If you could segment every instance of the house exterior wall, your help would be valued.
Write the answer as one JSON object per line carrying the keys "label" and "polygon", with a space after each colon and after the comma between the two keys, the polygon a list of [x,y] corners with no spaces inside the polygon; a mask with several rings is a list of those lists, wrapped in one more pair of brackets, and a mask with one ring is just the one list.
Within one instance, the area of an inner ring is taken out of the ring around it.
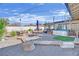
{"label": "house exterior wall", "polygon": [[[62,26],[61,30],[62,29],[66,29],[65,25],[66,27],[67,24],[67,29],[70,30],[72,30],[79,31],[79,20],[73,20],[71,21],[63,22],[54,24],[55,26],[55,28],[54,28],[52,23],[51,26],[50,24],[51,28],[56,29],[58,28],[58,26]],[[65,24],[66,22],[66,25]],[[59,25],[59,24],[60,24],[61,25]]]}
{"label": "house exterior wall", "polygon": [[74,20],[73,22],[72,20],[70,24],[70,22],[68,23],[67,24],[67,29],[76,30],[74,31],[79,31],[79,20]]}

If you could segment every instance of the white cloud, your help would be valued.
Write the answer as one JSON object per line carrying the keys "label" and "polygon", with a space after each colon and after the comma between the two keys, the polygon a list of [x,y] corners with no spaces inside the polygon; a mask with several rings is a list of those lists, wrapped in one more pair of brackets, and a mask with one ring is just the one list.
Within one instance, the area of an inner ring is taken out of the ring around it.
{"label": "white cloud", "polygon": [[60,13],[59,11],[57,15],[60,16],[69,16],[69,13],[68,12],[60,11]]}
{"label": "white cloud", "polygon": [[13,13],[14,15],[18,15],[20,13]]}
{"label": "white cloud", "polygon": [[10,14],[9,13],[9,9],[2,9],[1,11],[0,9],[0,13]]}
{"label": "white cloud", "polygon": [[69,12],[65,11],[67,10],[61,9],[63,10],[57,10],[53,12],[52,10],[48,12],[52,13],[54,16],[69,16]]}
{"label": "white cloud", "polygon": [[26,22],[33,23],[37,21],[35,20],[38,20],[43,22],[47,19],[43,16],[39,16],[30,14],[20,14],[20,15],[12,17],[9,17],[10,22],[11,21],[18,22],[20,18],[22,21],[22,23],[28,23]]}
{"label": "white cloud", "polygon": [[45,3],[31,3],[34,5],[45,5]]}
{"label": "white cloud", "polygon": [[38,16],[31,19],[34,20],[45,21],[46,19],[46,18],[42,16],[43,17],[40,16]]}
{"label": "white cloud", "polygon": [[18,21],[20,19],[16,17],[9,17],[9,20],[12,21]]}
{"label": "white cloud", "polygon": [[45,5],[45,3],[38,3],[38,5]]}
{"label": "white cloud", "polygon": [[0,10],[0,14],[9,14],[9,12],[8,11]]}
{"label": "white cloud", "polygon": [[[45,21],[49,22],[53,22],[53,16],[57,16],[57,19],[54,20],[57,20],[59,16],[59,21],[60,19],[60,17],[63,16],[69,16],[69,13],[64,10],[55,10],[57,11],[53,12],[53,14],[48,16],[40,16],[27,13],[28,14],[20,14],[17,16],[11,17],[8,19],[18,22],[19,19],[21,19],[23,23],[28,23],[26,22],[32,23],[37,21],[35,20],[39,20],[41,22],[45,22]],[[19,13],[14,13],[17,14]]]}
{"label": "white cloud", "polygon": [[22,14],[18,16],[22,18],[22,19],[29,20],[27,19],[31,20],[36,21],[34,20],[44,21],[46,19],[42,16],[40,16],[29,14]]}
{"label": "white cloud", "polygon": [[1,9],[0,12],[2,14],[9,14],[9,9]]}

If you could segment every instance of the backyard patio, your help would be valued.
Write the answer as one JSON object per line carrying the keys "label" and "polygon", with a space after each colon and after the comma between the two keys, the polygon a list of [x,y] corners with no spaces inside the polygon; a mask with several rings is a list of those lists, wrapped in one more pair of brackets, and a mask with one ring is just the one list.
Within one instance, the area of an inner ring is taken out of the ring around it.
{"label": "backyard patio", "polygon": [[[19,4],[15,3],[17,4],[6,4],[7,6],[6,8],[4,3],[3,7],[7,9],[13,11],[11,12],[15,12],[19,14],[14,16],[15,13],[12,14],[12,13],[6,10],[6,11],[11,14],[10,15],[9,17],[5,15],[7,14],[2,13],[5,14],[3,15],[9,18],[0,18],[0,56],[75,56],[79,55],[79,28],[78,24],[79,26],[79,21],[77,21],[79,18],[79,17],[74,17],[74,13],[71,11],[74,11],[70,9],[72,9],[72,6],[70,5],[78,6],[79,4],[75,5],[75,4],[46,4],[43,6],[37,4],[36,3],[37,7],[33,4]],[[17,8],[21,8],[22,9],[20,13],[20,10]],[[58,8],[54,9],[54,7],[55,6]],[[37,8],[38,7],[41,6],[39,10],[39,8]],[[27,7],[27,9],[24,8]],[[11,8],[12,8],[12,10],[10,9]],[[65,11],[62,10],[64,9]],[[3,12],[5,11],[4,9]],[[50,12],[47,11],[52,11]],[[72,17],[73,14],[73,19]],[[9,7],[10,7],[9,9],[8,7]],[[60,8],[61,6],[61,10]],[[69,10],[68,8],[69,6]],[[37,9],[35,9],[36,7]],[[55,15],[54,13],[55,11]],[[49,6],[51,7],[48,7]],[[31,8],[32,7],[34,8]],[[63,8],[64,7],[66,8]],[[16,10],[18,11],[15,11]],[[31,14],[32,13],[34,14]],[[41,14],[38,14],[39,13]]]}
{"label": "backyard patio", "polygon": [[[49,41],[53,41],[54,44],[51,44],[51,45],[46,43],[45,44],[34,44],[35,48],[32,50],[30,51],[23,50],[23,43],[17,44],[17,45],[12,45],[12,46],[9,46],[4,48],[0,48],[0,56],[76,56],[76,55],[79,55],[78,49],[79,49],[79,46],[78,45],[75,45],[75,48],[62,48],[59,45],[53,45],[56,44],[56,43],[54,43],[54,42],[56,42],[57,40],[52,39],[53,37],[52,35],[49,35],[49,34],[44,34],[44,33],[40,34],[38,36],[42,37],[42,38],[39,38],[37,40],[30,40],[30,41],[27,41],[31,43],[35,42],[35,41],[48,41],[49,42]],[[59,41],[60,43],[63,43]],[[26,44],[27,42],[25,42]],[[58,43],[58,42],[57,43]]]}

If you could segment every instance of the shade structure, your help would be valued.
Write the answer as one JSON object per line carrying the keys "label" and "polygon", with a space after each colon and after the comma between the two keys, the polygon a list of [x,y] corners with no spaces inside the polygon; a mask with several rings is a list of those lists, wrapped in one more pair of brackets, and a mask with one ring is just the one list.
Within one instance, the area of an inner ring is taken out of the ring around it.
{"label": "shade structure", "polygon": [[65,4],[72,18],[72,20],[79,20],[79,3],[67,3]]}
{"label": "shade structure", "polygon": [[79,24],[79,21],[78,23],[79,17],[79,3],[66,3],[66,6],[69,12],[71,17],[70,24],[71,30],[75,30],[74,31],[76,35],[76,38],[79,38],[79,26],[78,28]]}
{"label": "shade structure", "polygon": [[36,22],[37,30],[39,30],[39,21],[37,20]]}

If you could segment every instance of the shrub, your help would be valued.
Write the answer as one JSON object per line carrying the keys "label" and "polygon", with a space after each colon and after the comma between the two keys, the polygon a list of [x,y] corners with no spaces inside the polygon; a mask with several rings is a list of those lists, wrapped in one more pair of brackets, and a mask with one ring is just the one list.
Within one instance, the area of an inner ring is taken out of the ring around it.
{"label": "shrub", "polygon": [[32,29],[28,29],[29,33],[30,32],[34,31]]}
{"label": "shrub", "polygon": [[1,18],[0,19],[0,41],[4,35],[5,31],[5,28],[7,24],[5,23],[7,23],[6,20],[7,19]]}
{"label": "shrub", "polygon": [[15,31],[13,31],[9,34],[11,34],[12,37],[13,35],[13,37],[17,35]]}
{"label": "shrub", "polygon": [[0,28],[0,42],[2,38],[4,36],[5,30],[1,30]]}

